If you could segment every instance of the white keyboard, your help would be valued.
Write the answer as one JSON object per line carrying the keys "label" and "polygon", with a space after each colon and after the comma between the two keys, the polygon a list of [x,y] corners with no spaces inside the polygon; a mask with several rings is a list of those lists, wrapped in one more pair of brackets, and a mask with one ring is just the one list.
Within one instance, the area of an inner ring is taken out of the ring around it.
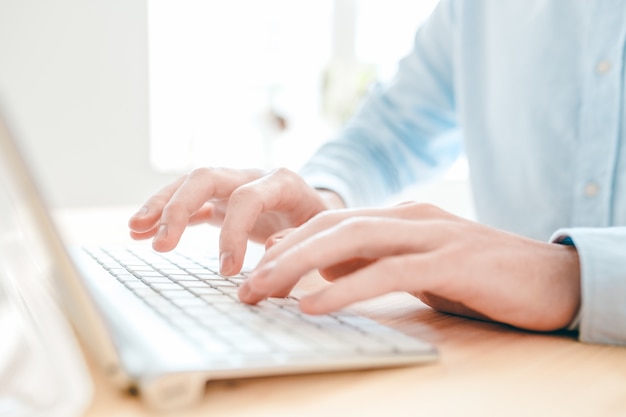
{"label": "white keyboard", "polygon": [[346,312],[315,316],[301,313],[296,297],[271,298],[253,306],[240,302],[237,295],[238,286],[245,278],[245,273],[232,277],[226,277],[219,275],[217,259],[211,258],[192,259],[188,256],[173,252],[161,254],[146,248],[109,249],[105,248],[88,248],[84,249],[114,277],[213,358],[223,356],[226,361],[238,356],[275,359],[283,355],[339,355],[348,357],[354,355],[397,355],[422,353],[429,348],[422,342],[403,333],[367,318]]}

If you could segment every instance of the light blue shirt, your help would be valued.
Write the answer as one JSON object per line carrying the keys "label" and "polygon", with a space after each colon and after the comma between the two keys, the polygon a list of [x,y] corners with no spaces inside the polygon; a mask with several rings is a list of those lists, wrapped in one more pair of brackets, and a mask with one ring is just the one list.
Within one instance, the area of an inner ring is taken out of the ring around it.
{"label": "light blue shirt", "polygon": [[387,85],[376,87],[341,135],[321,148],[301,172],[311,185],[338,191],[350,206],[377,204],[408,185],[435,177],[447,169],[463,151],[467,155],[477,219],[481,222],[541,240],[571,239],[579,251],[582,272],[582,299],[579,328],[581,341],[626,345],[626,108],[625,103],[626,1],[618,0],[442,0],[428,21],[417,31],[413,51],[401,62],[395,79]]}

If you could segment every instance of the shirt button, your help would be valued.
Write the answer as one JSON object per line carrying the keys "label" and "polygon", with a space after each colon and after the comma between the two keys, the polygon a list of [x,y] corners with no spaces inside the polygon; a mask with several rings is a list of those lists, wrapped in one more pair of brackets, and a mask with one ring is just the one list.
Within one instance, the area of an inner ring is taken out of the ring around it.
{"label": "shirt button", "polygon": [[611,63],[605,60],[601,60],[596,66],[596,71],[600,74],[606,74],[611,68]]}
{"label": "shirt button", "polygon": [[599,185],[594,182],[590,182],[585,186],[584,191],[585,196],[589,197],[593,197],[597,195],[599,191]]}

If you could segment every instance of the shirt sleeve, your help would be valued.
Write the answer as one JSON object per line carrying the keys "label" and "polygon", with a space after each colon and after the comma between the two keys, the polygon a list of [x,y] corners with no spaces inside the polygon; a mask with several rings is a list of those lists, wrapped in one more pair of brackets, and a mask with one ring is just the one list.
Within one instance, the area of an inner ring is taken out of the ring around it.
{"label": "shirt sleeve", "polygon": [[299,172],[312,187],[330,189],[340,194],[348,206],[358,206],[376,204],[407,186],[433,177],[442,172],[454,162],[461,152],[461,142],[458,134],[454,93],[454,9],[452,0],[442,0],[422,27],[418,30],[411,53],[400,62],[397,74],[388,85],[375,87],[352,119],[337,138],[324,145]]}
{"label": "shirt sleeve", "polygon": [[626,227],[611,227],[607,228],[568,228],[559,230],[551,237],[551,242],[570,243],[576,246],[579,255],[581,267],[581,305],[579,313],[579,337],[582,342],[622,345],[626,345]]}

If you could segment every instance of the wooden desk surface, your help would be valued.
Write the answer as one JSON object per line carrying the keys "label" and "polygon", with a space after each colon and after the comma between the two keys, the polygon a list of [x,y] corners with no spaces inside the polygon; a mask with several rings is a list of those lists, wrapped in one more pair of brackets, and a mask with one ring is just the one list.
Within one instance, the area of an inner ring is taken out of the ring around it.
{"label": "wooden desk surface", "polygon": [[[440,352],[440,360],[436,363],[403,368],[306,375],[282,376],[232,381],[208,382],[205,400],[197,408],[175,412],[175,416],[286,416],[460,416],[626,416],[626,348],[583,344],[567,334],[540,334],[525,332],[503,326],[441,314],[432,310],[407,294],[392,294],[372,301],[355,305],[354,309],[370,317],[436,345]],[[144,407],[138,399],[116,391],[106,380],[98,368],[88,359],[94,380],[95,397],[86,417],[149,416],[156,415]],[[88,218],[71,213],[58,217],[75,225]]]}

